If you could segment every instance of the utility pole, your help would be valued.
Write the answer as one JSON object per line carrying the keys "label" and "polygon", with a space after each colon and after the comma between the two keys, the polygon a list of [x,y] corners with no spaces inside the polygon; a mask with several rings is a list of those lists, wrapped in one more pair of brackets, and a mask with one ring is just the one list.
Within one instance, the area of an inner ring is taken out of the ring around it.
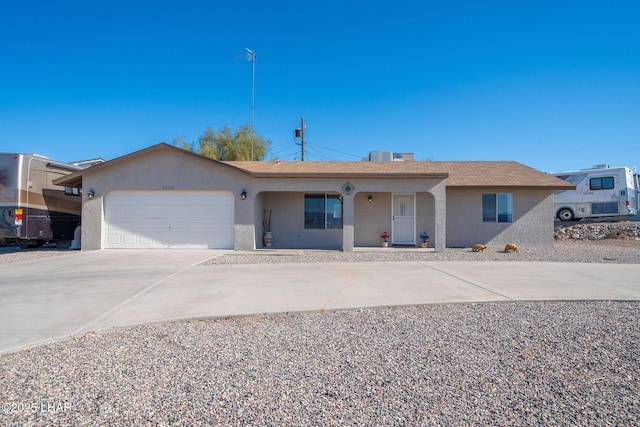
{"label": "utility pole", "polygon": [[[296,140],[300,137],[301,153],[301,161],[304,161],[304,132],[305,126],[304,117],[301,117],[301,127],[296,129],[295,128],[294,135]],[[296,146],[298,144],[296,141]]]}
{"label": "utility pole", "polygon": [[304,131],[305,127],[304,120],[304,116],[302,116],[301,119],[301,161],[304,161]]}

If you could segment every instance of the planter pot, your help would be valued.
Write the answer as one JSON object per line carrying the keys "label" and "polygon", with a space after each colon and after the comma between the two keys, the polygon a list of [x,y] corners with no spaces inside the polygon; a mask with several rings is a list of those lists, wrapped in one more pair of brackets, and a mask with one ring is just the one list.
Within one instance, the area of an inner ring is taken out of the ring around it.
{"label": "planter pot", "polygon": [[421,248],[427,248],[427,244],[426,242],[422,242],[421,244]]}
{"label": "planter pot", "polygon": [[382,242],[382,247],[386,247],[384,248],[388,247],[388,242]]}
{"label": "planter pot", "polygon": [[271,246],[273,242],[273,237],[272,232],[265,232],[263,238],[263,242],[266,247],[271,247]]}

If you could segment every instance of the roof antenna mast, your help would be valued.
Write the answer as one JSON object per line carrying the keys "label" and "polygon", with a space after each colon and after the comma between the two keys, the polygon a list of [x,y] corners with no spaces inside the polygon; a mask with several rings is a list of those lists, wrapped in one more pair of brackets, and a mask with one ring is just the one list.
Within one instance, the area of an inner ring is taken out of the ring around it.
{"label": "roof antenna mast", "polygon": [[251,160],[254,161],[254,144],[255,122],[255,69],[256,55],[254,51],[248,48],[245,48],[245,54],[241,55],[236,58],[241,58],[243,57],[252,62],[252,105],[251,114],[252,118],[251,127]]}

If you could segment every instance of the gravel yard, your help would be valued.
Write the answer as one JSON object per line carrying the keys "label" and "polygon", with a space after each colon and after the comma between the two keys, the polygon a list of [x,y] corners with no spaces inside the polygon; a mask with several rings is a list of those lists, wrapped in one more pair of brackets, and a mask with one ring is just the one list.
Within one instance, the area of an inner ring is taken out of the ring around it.
{"label": "gravel yard", "polygon": [[[206,262],[205,265],[220,264],[292,263],[297,262],[374,262],[397,261],[531,261],[636,264],[640,264],[640,240],[630,239],[605,239],[601,240],[557,240],[552,248],[531,248],[521,247],[519,253],[504,253],[502,248],[491,247],[483,252],[472,252],[470,248],[447,248],[443,253],[438,253],[416,249],[394,248],[387,249],[373,248],[348,253],[335,250],[330,251],[314,250],[259,250],[252,252],[233,252]],[[21,250],[13,247],[0,248],[0,264],[54,256],[73,256],[81,251],[53,248]]]}
{"label": "gravel yard", "polygon": [[76,250],[50,248],[26,249],[21,249],[14,246],[8,247],[0,247],[0,264],[31,260],[32,259],[75,254],[80,252]]}
{"label": "gravel yard", "polygon": [[453,425],[638,425],[640,414],[640,303],[634,302],[519,303],[461,304],[275,315],[155,324],[109,331],[0,356],[0,421],[5,425]]}
{"label": "gravel yard", "polygon": [[640,240],[605,239],[596,241],[587,240],[573,241],[556,241],[553,248],[520,248],[519,253],[504,253],[502,248],[489,248],[483,252],[472,252],[470,248],[448,248],[442,253],[429,252],[413,248],[402,248],[359,250],[353,252],[306,250],[278,251],[260,250],[253,252],[233,252],[206,262],[205,265],[218,264],[237,264],[314,262],[380,262],[403,261],[535,261],[558,262],[640,264]]}
{"label": "gravel yard", "polygon": [[[592,301],[588,302],[524,302],[435,305],[192,320],[108,330],[0,356],[0,426],[55,425],[557,425],[640,425],[640,302]],[[231,253],[211,260],[207,264],[242,263],[329,262],[482,260],[623,263],[640,263],[640,241],[631,239],[575,240],[558,240],[552,249],[521,248],[520,254],[505,254],[495,247],[476,254],[467,249],[448,249],[443,253],[399,249],[344,253],[337,251],[258,251],[251,253]],[[0,251],[0,264],[48,256],[74,256],[78,251],[48,249],[25,251],[2,247]]]}

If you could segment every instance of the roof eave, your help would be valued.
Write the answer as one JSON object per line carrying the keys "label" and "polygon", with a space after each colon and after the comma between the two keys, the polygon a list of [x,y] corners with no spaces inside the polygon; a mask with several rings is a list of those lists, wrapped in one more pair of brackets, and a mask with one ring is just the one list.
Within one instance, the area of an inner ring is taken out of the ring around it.
{"label": "roof eave", "polygon": [[285,172],[249,172],[250,175],[255,178],[349,178],[353,179],[358,178],[374,178],[383,179],[387,178],[400,179],[404,178],[407,179],[423,178],[432,179],[445,179],[449,177],[449,173],[430,173],[426,174],[422,173],[418,174],[406,173],[320,173],[305,173],[293,172],[289,173]]}
{"label": "roof eave", "polygon": [[201,160],[211,162],[244,173],[250,173],[247,171],[236,167],[215,159],[208,158],[192,152],[164,143],[160,143],[153,146],[143,149],[137,151],[93,166],[56,179],[52,181],[54,185],[69,186],[78,188],[82,186],[82,176],[86,173],[92,173],[130,160],[146,154],[160,150],[173,150],[182,153],[186,155],[190,155]]}
{"label": "roof eave", "polygon": [[573,186],[566,186],[544,185],[446,185],[447,189],[456,189],[479,190],[487,189],[500,190],[554,190],[552,191],[561,190],[573,190],[577,187]]}
{"label": "roof eave", "polygon": [[82,184],[82,173],[84,171],[78,171],[52,180],[52,183],[55,185],[73,187],[81,188]]}

